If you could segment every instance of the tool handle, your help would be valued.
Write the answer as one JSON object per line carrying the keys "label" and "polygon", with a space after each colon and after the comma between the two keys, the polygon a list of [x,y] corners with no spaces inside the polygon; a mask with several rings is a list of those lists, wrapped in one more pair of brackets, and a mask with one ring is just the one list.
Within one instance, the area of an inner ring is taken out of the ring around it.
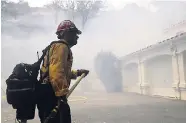
{"label": "tool handle", "polygon": [[84,72],[77,80],[74,85],[70,88],[68,95],[67,93],[67,98],[68,98],[77,86],[84,77],[86,76]]}
{"label": "tool handle", "polygon": [[[68,95],[67,93],[67,98],[68,98],[77,86],[84,77],[86,76],[84,72],[76,81],[74,85],[70,88]],[[58,103],[58,105],[54,108],[50,114],[44,121],[44,123],[48,123],[48,122],[51,117],[55,117],[59,109],[60,105],[60,103]]]}

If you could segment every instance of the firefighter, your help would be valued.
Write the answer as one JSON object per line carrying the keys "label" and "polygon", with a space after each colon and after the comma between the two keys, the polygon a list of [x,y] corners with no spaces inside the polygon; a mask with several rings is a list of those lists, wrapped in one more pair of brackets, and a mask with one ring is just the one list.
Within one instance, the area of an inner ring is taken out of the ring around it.
{"label": "firefighter", "polygon": [[64,43],[58,43],[58,42],[51,45],[50,49],[46,54],[44,58],[43,64],[41,68],[41,85],[40,83],[41,88],[39,89],[39,93],[37,106],[41,123],[44,123],[45,120],[49,115],[54,108],[59,102],[60,99],[60,108],[55,117],[51,117],[48,121],[48,123],[71,123],[71,115],[70,108],[68,104],[66,96],[69,90],[71,79],[75,79],[79,76],[81,76],[84,72],[86,76],[90,72],[87,70],[82,69],[78,70],[71,70],[72,65],[73,61],[73,57],[71,49],[73,46],[77,44],[78,37],[81,33],[81,31],[76,27],[74,23],[69,20],[64,20],[58,26],[56,34],[58,39]]}

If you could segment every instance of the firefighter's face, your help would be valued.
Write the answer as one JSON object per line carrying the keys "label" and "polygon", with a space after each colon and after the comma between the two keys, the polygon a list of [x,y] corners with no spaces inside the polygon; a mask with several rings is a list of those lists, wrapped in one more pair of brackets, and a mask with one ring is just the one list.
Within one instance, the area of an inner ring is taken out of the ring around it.
{"label": "firefighter's face", "polygon": [[71,46],[73,46],[77,44],[77,39],[78,41],[79,36],[78,36],[76,31],[68,31],[66,34],[66,39]]}

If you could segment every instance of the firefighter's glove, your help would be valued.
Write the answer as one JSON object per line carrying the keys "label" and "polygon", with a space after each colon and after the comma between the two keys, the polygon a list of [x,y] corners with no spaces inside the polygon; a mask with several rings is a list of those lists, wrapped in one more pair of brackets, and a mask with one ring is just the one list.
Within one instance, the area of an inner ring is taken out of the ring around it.
{"label": "firefighter's glove", "polygon": [[81,69],[79,70],[77,70],[77,76],[81,76],[84,72],[86,77],[89,73],[89,70]]}

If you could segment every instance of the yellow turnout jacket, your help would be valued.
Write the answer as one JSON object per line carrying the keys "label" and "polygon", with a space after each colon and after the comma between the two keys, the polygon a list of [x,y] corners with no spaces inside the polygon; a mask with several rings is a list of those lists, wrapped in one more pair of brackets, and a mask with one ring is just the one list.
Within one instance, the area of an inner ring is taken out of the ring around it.
{"label": "yellow turnout jacket", "polygon": [[73,61],[73,57],[71,49],[68,47],[68,43],[64,40],[61,40],[65,43],[56,43],[52,44],[50,49],[49,52],[47,52],[44,58],[43,64],[41,68],[41,76],[43,81],[46,82],[50,82],[52,86],[56,96],[63,96],[67,94],[68,92],[71,80],[72,79],[76,79],[77,75],[77,71],[73,71],[71,70]]}

